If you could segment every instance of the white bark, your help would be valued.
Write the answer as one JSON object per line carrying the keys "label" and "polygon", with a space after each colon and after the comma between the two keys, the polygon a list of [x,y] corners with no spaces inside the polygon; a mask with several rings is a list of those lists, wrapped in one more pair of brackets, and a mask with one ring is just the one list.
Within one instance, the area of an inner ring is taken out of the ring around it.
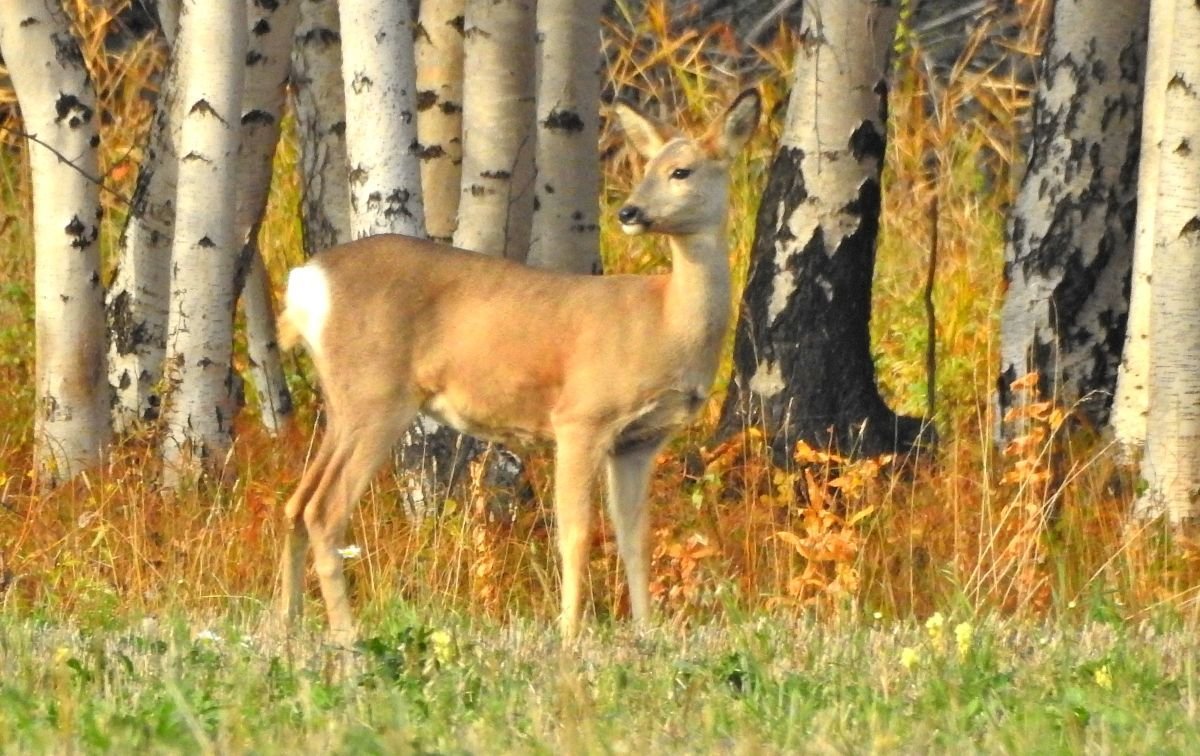
{"label": "white bark", "polygon": [[261,420],[270,434],[277,434],[291,411],[291,403],[278,348],[270,285],[257,243],[258,230],[267,204],[290,64],[290,50],[298,18],[299,0],[280,0],[274,3],[246,0],[248,35],[239,153],[238,204],[236,218],[236,238],[242,246],[240,264],[246,270],[242,293],[250,374],[257,396]]}
{"label": "white bark", "polygon": [[[1192,0],[1154,0],[1174,4],[1174,16],[1167,27],[1171,39],[1164,95],[1165,112],[1159,161],[1159,187],[1154,225],[1155,244],[1153,265],[1156,272],[1151,285],[1149,403],[1145,453],[1141,472],[1148,488],[1134,507],[1139,516],[1154,516],[1165,513],[1173,524],[1200,517],[1200,369],[1200,226],[1200,45],[1200,7]],[[1165,53],[1152,49],[1151,55]]]}
{"label": "white bark", "polygon": [[118,244],[118,267],[107,296],[106,311],[111,341],[109,352],[109,381],[116,392],[112,418],[117,432],[129,432],[138,421],[155,421],[160,414],[162,369],[165,353],[170,273],[170,254],[174,237],[179,128],[183,116],[179,110],[180,64],[173,48],[168,66],[160,81],[156,111],[141,164],[130,213]]}
{"label": "white bark", "polygon": [[346,140],[350,169],[351,232],[354,239],[389,232],[423,237],[424,226],[416,120],[416,77],[411,7],[408,0],[381,3],[376,0],[340,0],[339,15],[342,32],[342,71],[346,112]]}
{"label": "white bark", "polygon": [[168,46],[173,46],[177,35],[181,0],[156,0],[155,5],[155,10],[161,30]]}
{"label": "white bark", "polygon": [[98,239],[100,218],[95,98],[79,48],[64,13],[54,4],[39,0],[7,0],[0,4],[0,47],[15,89],[29,145],[34,213],[36,366],[35,461],[40,482],[51,485],[99,462],[111,435],[105,368],[105,333]]}
{"label": "white bark", "polygon": [[461,178],[462,142],[463,40],[464,0],[422,0],[416,46],[418,105],[417,125],[421,151],[421,173],[426,229],[430,238],[437,241],[450,242],[456,225]]}
{"label": "white bark", "polygon": [[1126,456],[1131,459],[1142,449],[1146,438],[1149,395],[1151,276],[1155,243],[1155,222],[1165,111],[1165,96],[1170,67],[1171,31],[1174,8],[1170,2],[1155,2],[1150,4],[1148,51],[1143,91],[1141,140],[1138,179],[1137,214],[1127,327],[1111,421],[1114,435]]}
{"label": "white bark", "polygon": [[534,94],[534,60],[535,12],[533,0],[467,0],[465,24],[464,66],[468,74],[464,80],[462,188],[459,207],[459,223],[454,235],[455,246],[521,261],[527,256],[532,221],[535,99]]}
{"label": "white bark", "polygon": [[[1052,29],[1043,57],[1032,117],[1032,143],[1028,166],[1011,214],[1005,271],[1007,283],[1001,317],[999,417],[1022,402],[1025,395],[1009,391],[1009,383],[1031,372],[1039,373],[1041,397],[1071,407],[1098,427],[1106,426],[1115,388],[1128,305],[1126,289],[1130,275],[1137,201],[1138,130],[1148,11],[1142,0],[1060,0],[1055,6]],[[1007,433],[1022,433],[1023,421],[1000,428]]]}
{"label": "white bark", "polygon": [[537,88],[536,188],[529,264],[579,273],[600,272],[598,220],[600,183],[599,131],[600,61],[600,19],[603,0],[539,0],[537,7],[537,34],[540,70]]}
{"label": "white bark", "polygon": [[322,250],[350,240],[350,212],[345,131],[345,104],[341,73],[341,47],[336,0],[300,0],[300,17],[295,36],[292,55],[292,89],[297,131],[301,148],[302,196],[302,223],[305,252],[310,256]]}
{"label": "white bark", "polygon": [[170,388],[165,414],[166,428],[163,449],[165,483],[172,486],[199,472],[218,470],[232,442],[232,423],[236,408],[233,389],[232,346],[236,267],[240,241],[235,236],[234,221],[237,193],[236,171],[243,74],[247,49],[245,0],[185,0],[177,45],[183,71],[181,140],[175,241],[172,252],[171,303],[168,322],[167,369]]}

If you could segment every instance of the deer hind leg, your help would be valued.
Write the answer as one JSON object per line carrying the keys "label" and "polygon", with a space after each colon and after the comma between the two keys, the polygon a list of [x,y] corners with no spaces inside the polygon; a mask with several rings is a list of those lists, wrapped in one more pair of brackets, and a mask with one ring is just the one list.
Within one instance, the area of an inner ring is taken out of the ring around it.
{"label": "deer hind leg", "polygon": [[560,629],[564,638],[569,639],[577,635],[582,609],[582,591],[590,541],[591,510],[590,489],[599,461],[593,439],[584,434],[564,434],[560,432],[557,439],[555,474],[555,507],[560,555],[562,564],[562,608],[560,618]]}
{"label": "deer hind leg", "polygon": [[344,429],[335,439],[328,466],[302,515],[305,528],[313,548],[315,567],[328,616],[331,636],[335,642],[345,645],[351,643],[356,636],[343,567],[342,549],[349,519],[354,505],[364,492],[403,430],[415,415],[415,408],[401,412],[381,413],[365,421]]}
{"label": "deer hind leg", "polygon": [[335,444],[332,429],[325,436],[312,463],[305,472],[297,488],[285,507],[285,525],[284,544],[281,562],[280,597],[280,614],[286,626],[293,626],[303,611],[303,576],[306,556],[309,544],[307,529],[303,519],[303,513],[329,467]]}
{"label": "deer hind leg", "polygon": [[644,624],[649,618],[649,522],[646,498],[651,473],[660,443],[653,443],[610,453],[607,459],[607,479],[609,511],[615,526],[618,549],[626,574],[632,617],[637,624]]}

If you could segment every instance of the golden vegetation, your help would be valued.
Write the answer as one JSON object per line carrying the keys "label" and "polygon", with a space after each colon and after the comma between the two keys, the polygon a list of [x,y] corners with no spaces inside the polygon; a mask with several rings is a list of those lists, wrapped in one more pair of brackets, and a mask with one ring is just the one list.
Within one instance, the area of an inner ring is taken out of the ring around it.
{"label": "golden vegetation", "polygon": [[[1200,546],[1133,526],[1125,517],[1136,484],[1117,468],[1103,444],[1086,432],[1067,434],[1062,407],[1033,403],[1026,410],[1027,435],[1000,451],[991,444],[1004,217],[1015,183],[1020,119],[1031,97],[1017,82],[957,67],[947,82],[931,86],[920,50],[907,40],[898,47],[873,326],[879,380],[887,398],[902,412],[921,415],[925,405],[927,332],[922,298],[934,197],[940,238],[936,278],[939,448],[926,458],[851,461],[801,446],[790,469],[770,469],[758,434],[718,442],[712,436],[719,402],[663,456],[652,491],[654,597],[668,623],[757,611],[924,616],[934,612],[1141,617],[1164,609],[1195,620]],[[0,167],[0,392],[0,606],[102,623],[116,613],[259,611],[274,590],[281,507],[309,455],[318,404],[312,374],[301,357],[288,363],[298,408],[294,426],[278,440],[265,436],[250,407],[238,423],[235,483],[225,491],[191,491],[169,498],[156,489],[153,430],[118,447],[109,465],[55,491],[37,492],[30,477],[33,398],[32,255],[24,142],[6,130]],[[350,578],[369,615],[392,598],[492,616],[553,617],[556,573],[549,510],[551,465],[544,449],[526,455],[534,502],[498,519],[477,474],[437,519],[407,520],[396,500],[401,481],[391,473],[378,479],[353,520]],[[610,86],[654,97],[696,121],[710,118],[742,81],[712,55],[733,48],[723,28],[674,34],[660,7],[644,18],[619,20],[607,30]],[[125,0],[93,4],[75,0],[74,9],[101,101],[108,273],[152,110],[145,97],[164,54],[148,41],[112,55],[102,47],[106,21]],[[757,201],[778,135],[794,41],[785,32],[762,53],[754,74],[771,118],[736,171],[731,236],[739,278],[744,278]],[[262,245],[274,281],[301,259],[295,137],[287,132],[281,144]],[[666,265],[665,249],[620,235],[612,218],[635,169],[622,149],[608,149],[602,232],[606,268],[641,273]],[[595,535],[590,583],[597,615],[625,613],[614,542],[603,525]],[[1011,55],[1035,55],[1045,20],[1045,2],[1017,3],[1027,17]],[[20,127],[9,107],[5,129]]]}

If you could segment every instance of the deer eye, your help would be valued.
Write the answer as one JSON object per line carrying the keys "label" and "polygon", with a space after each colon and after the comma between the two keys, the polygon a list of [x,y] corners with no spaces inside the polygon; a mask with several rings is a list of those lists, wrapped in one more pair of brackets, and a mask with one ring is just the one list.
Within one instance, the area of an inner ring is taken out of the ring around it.
{"label": "deer eye", "polygon": [[670,175],[670,179],[681,180],[688,178],[693,173],[692,169],[686,168],[677,168],[672,171]]}

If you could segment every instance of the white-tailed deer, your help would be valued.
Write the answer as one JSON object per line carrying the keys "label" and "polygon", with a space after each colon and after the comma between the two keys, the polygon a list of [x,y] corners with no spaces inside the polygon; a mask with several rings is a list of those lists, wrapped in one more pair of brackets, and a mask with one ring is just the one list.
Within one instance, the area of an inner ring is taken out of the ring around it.
{"label": "white-tailed deer", "polygon": [[562,568],[561,633],[570,638],[578,629],[591,519],[590,486],[601,465],[606,467],[610,509],[626,574],[634,620],[643,622],[649,614],[647,488],[655,456],[673,432],[697,413],[709,394],[729,320],[730,287],[726,237],[730,161],[750,137],[760,118],[761,100],[753,90],[742,93],[719,121],[698,139],[683,136],[624,104],[615,109],[629,141],[648,161],[644,176],[618,214],[625,232],[666,234],[673,254],[670,274],[596,276],[555,273],[402,236],[373,236],[331,249],[290,273],[281,325],[282,343],[302,339],[312,357],[324,392],[327,421],[322,445],[286,506],[287,532],[282,562],[282,610],[289,621],[300,612],[305,553],[310,542],[333,637],[343,643],[356,635],[339,552],[351,509],[408,425],[421,411],[463,432],[485,438],[542,437],[556,442],[555,509]]}

